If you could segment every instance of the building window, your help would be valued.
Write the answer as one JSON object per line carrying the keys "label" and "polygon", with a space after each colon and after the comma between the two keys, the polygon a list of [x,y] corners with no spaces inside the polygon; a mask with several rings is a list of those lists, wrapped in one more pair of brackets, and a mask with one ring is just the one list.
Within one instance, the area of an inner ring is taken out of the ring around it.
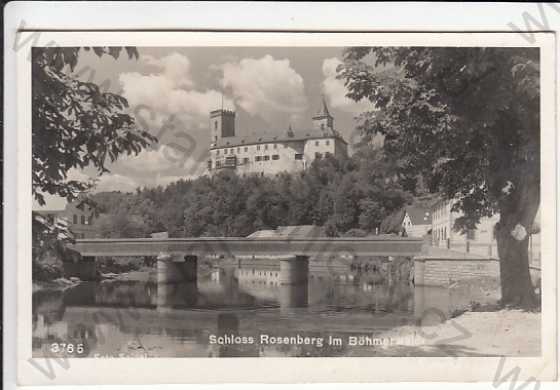
{"label": "building window", "polygon": [[276,149],[277,149],[277,144],[273,144],[273,148]]}
{"label": "building window", "polygon": [[240,147],[237,148],[237,153],[240,153]]}
{"label": "building window", "polygon": [[318,152],[315,153],[315,157],[316,159],[320,159],[322,158],[322,154]]}
{"label": "building window", "polygon": [[78,217],[75,213],[73,216],[73,224],[78,224]]}
{"label": "building window", "polygon": [[244,159],[243,157],[243,162],[244,164],[248,164],[249,162],[249,158],[245,157]]}
{"label": "building window", "polygon": [[258,152],[260,149],[260,145],[256,145],[258,146],[256,147]]}
{"label": "building window", "polygon": [[256,161],[258,162],[262,160],[261,156],[256,156],[255,158],[255,162]]}
{"label": "building window", "polygon": [[235,151],[232,147],[230,150],[230,154],[235,154]]}
{"label": "building window", "polygon": [[221,161],[216,161],[216,168],[221,168]]}
{"label": "building window", "polygon": [[276,155],[272,155],[272,160],[279,160],[279,155],[275,154]]}
{"label": "building window", "polygon": [[331,153],[329,152],[325,152],[325,157],[330,157],[331,155]]}
{"label": "building window", "polygon": [[264,145],[264,150],[268,150],[268,145]]}
{"label": "building window", "polygon": [[85,216],[83,215],[81,215],[80,220],[81,224],[84,225],[86,224]]}
{"label": "building window", "polygon": [[212,168],[212,160],[208,160],[207,165],[208,165],[208,169],[211,170]]}
{"label": "building window", "polygon": [[219,156],[220,152],[219,148],[217,151],[216,149],[216,155]]}
{"label": "building window", "polygon": [[330,140],[326,140],[325,143],[328,147],[330,144]]}
{"label": "building window", "polygon": [[214,125],[215,130],[217,130],[218,126],[218,122],[216,121],[215,120]]}
{"label": "building window", "polygon": [[303,154],[297,153],[295,155],[295,160],[303,160]]}
{"label": "building window", "polygon": [[319,142],[317,139],[315,142],[315,146],[319,146]]}
{"label": "building window", "polygon": [[244,152],[248,152],[248,147],[244,147]]}
{"label": "building window", "polygon": [[265,155],[264,157],[264,161],[269,161],[270,160],[270,156],[269,155]]}

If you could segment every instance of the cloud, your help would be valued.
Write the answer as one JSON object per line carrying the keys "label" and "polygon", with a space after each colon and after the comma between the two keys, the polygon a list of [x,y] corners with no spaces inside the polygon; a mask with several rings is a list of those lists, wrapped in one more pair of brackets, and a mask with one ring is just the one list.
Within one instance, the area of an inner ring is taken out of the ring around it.
{"label": "cloud", "polygon": [[[143,56],[141,61],[150,67],[155,67],[155,71],[147,74],[136,72],[123,73],[119,75],[119,81],[123,90],[123,95],[128,101],[140,123],[148,128],[152,133],[157,135],[164,123],[172,119],[180,121],[182,125],[189,129],[207,129],[209,112],[221,106],[222,102],[222,92],[213,89],[199,90],[194,88],[195,84],[192,77],[190,62],[187,57],[178,53],[174,53],[158,59],[151,56]],[[224,99],[224,107],[234,109],[233,102],[228,99]]]}
{"label": "cloud", "polygon": [[142,56],[142,61],[148,65],[154,67],[159,70],[165,78],[173,81],[176,87],[188,89],[194,86],[194,82],[190,71],[191,67],[190,60],[185,56],[175,52],[159,59],[149,55]]}
{"label": "cloud", "polygon": [[155,149],[147,149],[142,151],[137,155],[125,157],[119,160],[119,172],[125,170],[129,173],[141,174],[145,178],[145,174],[158,174],[172,172],[176,175],[178,173],[184,174],[186,178],[205,172],[206,164],[208,157],[208,151],[205,149],[202,153],[196,154],[196,146],[190,146],[185,143],[182,147],[180,144],[165,145],[161,145]]}
{"label": "cloud", "polygon": [[343,81],[336,78],[337,73],[336,68],[342,63],[338,58],[334,57],[323,60],[322,71],[325,78],[322,83],[322,91],[328,100],[330,106],[347,112],[356,114],[373,109],[372,104],[365,99],[355,103],[355,101],[346,97],[348,91]]}
{"label": "cloud", "polygon": [[288,116],[290,120],[297,120],[307,109],[307,100],[304,90],[304,79],[291,67],[289,59],[277,60],[268,54],[259,59],[245,58],[237,62],[228,62],[222,65],[223,77],[221,81],[222,86],[231,90],[236,103],[251,115],[260,117],[271,124]]}
{"label": "cloud", "polygon": [[132,178],[131,177],[113,173],[109,174],[104,174],[98,177],[98,180],[94,190],[94,192],[116,191],[129,192],[133,192],[136,188],[140,186],[139,183]]}
{"label": "cloud", "polygon": [[119,158],[110,168],[113,173],[134,178],[135,183],[144,186],[160,185],[161,177],[190,177],[192,172],[198,174],[202,171],[188,161],[195,161],[205,167],[210,140],[209,127],[209,112],[222,106],[235,110],[233,99],[223,98],[222,92],[211,88],[197,88],[191,72],[191,61],[185,56],[176,52],[161,58],[145,55],[141,57],[142,63],[146,65],[146,71],[123,73],[119,75],[123,96],[127,99],[139,126],[158,138],[158,144],[152,148],[141,151],[138,155]]}

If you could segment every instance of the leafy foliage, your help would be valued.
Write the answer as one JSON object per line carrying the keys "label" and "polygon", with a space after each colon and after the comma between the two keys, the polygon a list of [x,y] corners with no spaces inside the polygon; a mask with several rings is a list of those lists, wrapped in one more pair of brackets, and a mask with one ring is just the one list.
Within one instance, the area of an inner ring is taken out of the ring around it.
{"label": "leafy foliage", "polygon": [[[123,97],[113,93],[102,91],[95,83],[82,81],[70,75],[77,64],[81,48],[74,47],[32,48],[32,125],[33,147],[32,155],[33,165],[32,179],[34,197],[40,204],[44,204],[44,194],[53,194],[72,200],[81,192],[91,187],[93,183],[67,179],[68,171],[73,168],[81,169],[90,166],[95,167],[100,174],[107,172],[106,163],[117,159],[119,155],[136,153],[156,140],[153,136],[135,126],[134,118],[127,113],[128,103]],[[107,54],[117,59],[122,49],[117,47],[102,48],[96,47],[82,50],[93,50],[98,57]],[[135,48],[125,47],[129,58],[139,57]]]}
{"label": "leafy foliage", "polygon": [[[502,208],[500,202],[507,201],[502,190],[510,181],[516,188],[527,174],[539,176],[539,152],[540,138],[539,115],[539,49],[525,48],[412,48],[406,47],[366,48],[362,47],[346,49],[344,63],[339,69],[339,77],[345,80],[351,98],[358,100],[366,98],[373,102],[376,109],[362,114],[360,128],[365,134],[380,133],[385,135],[385,151],[396,158],[403,175],[412,176],[422,174],[432,191],[441,191],[448,199],[459,198],[456,208],[465,212],[465,216],[458,220],[458,228],[474,228],[480,217],[489,216]],[[390,64],[400,69],[391,76],[376,69]]]}
{"label": "leafy foliage", "polygon": [[[451,47],[361,47],[347,49],[344,54],[344,63],[337,69],[349,91],[348,96],[354,100],[369,99],[376,109],[362,114],[360,128],[365,135],[380,133],[385,136],[384,150],[396,160],[401,174],[413,188],[419,175],[432,192],[439,192],[446,198],[455,200],[454,210],[463,212],[455,227],[464,231],[475,228],[481,217],[499,213],[500,220],[495,229],[499,252],[503,302],[531,306],[535,301],[528,268],[528,233],[533,225],[540,201],[540,117],[539,48]],[[393,75],[378,71],[380,67],[390,65],[394,67]]]}
{"label": "leafy foliage", "polygon": [[[179,181],[166,187],[140,189],[134,194],[125,194],[118,192],[92,194],[92,201],[97,203],[101,215],[99,228],[103,235],[113,237],[147,235],[156,231],[168,231],[171,236],[246,236],[257,230],[268,229],[289,225],[312,225],[324,226],[327,233],[334,236],[358,229],[365,232],[373,232],[387,214],[403,206],[412,197],[394,180],[388,180],[387,175],[389,168],[380,151],[366,149],[350,158],[336,159],[332,156],[314,162],[306,172],[293,174],[283,173],[270,178],[253,175],[242,177],[230,172],[225,172],[209,177],[205,176],[191,181]],[[137,230],[130,228],[133,220],[141,220],[145,224]]]}

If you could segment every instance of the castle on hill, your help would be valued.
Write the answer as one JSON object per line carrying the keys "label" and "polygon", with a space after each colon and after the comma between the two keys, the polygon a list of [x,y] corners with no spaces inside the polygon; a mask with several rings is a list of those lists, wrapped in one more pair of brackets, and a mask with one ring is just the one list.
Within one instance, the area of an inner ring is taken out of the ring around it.
{"label": "castle on hill", "polygon": [[323,158],[330,155],[338,157],[347,155],[348,144],[334,127],[334,119],[330,114],[324,98],[320,108],[312,118],[313,128],[305,130],[293,130],[290,126],[282,135],[268,135],[264,134],[253,136],[237,136],[235,125],[235,111],[221,109],[210,112],[211,140],[209,152],[208,168],[209,172],[214,173],[224,169],[229,169],[241,174],[249,174],[272,175],[282,172],[296,172],[305,170],[313,160]]}

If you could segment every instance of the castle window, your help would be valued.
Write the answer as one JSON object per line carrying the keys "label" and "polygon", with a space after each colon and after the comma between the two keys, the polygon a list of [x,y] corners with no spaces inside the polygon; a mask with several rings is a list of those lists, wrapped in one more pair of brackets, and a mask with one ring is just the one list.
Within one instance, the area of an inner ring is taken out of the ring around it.
{"label": "castle window", "polygon": [[315,141],[315,146],[319,146],[319,141],[317,141],[319,140]]}
{"label": "castle window", "polygon": [[330,145],[330,140],[326,140],[325,143],[327,146]]}
{"label": "castle window", "polygon": [[218,156],[220,154],[220,150],[218,150],[220,149],[216,150],[216,155]]}
{"label": "castle window", "polygon": [[270,160],[270,156],[269,155],[265,155],[264,157],[264,161],[269,161]]}
{"label": "castle window", "polygon": [[325,152],[325,157],[330,157],[331,155],[331,153],[329,152]]}
{"label": "castle window", "polygon": [[248,152],[248,147],[244,147],[244,152]]}
{"label": "castle window", "polygon": [[207,165],[208,165],[208,169],[211,170],[212,168],[212,160],[208,160]]}
{"label": "castle window", "polygon": [[237,148],[237,153],[240,153],[240,147]]}
{"label": "castle window", "polygon": [[221,161],[216,161],[216,168],[221,168]]}
{"label": "castle window", "polygon": [[260,145],[257,145],[256,149],[257,147],[257,151],[260,150]]}
{"label": "castle window", "polygon": [[248,164],[249,162],[249,158],[245,157],[244,159],[243,157],[243,162],[244,164]]}
{"label": "castle window", "polygon": [[279,160],[279,155],[275,154],[276,155],[272,155],[272,160]]}
{"label": "castle window", "polygon": [[303,154],[297,153],[295,155],[295,160],[303,160]]}
{"label": "castle window", "polygon": [[73,216],[73,224],[78,224],[78,217],[75,213]]}
{"label": "castle window", "polygon": [[236,151],[232,148],[231,150],[230,148],[230,154],[234,154],[235,152]]}
{"label": "castle window", "polygon": [[261,162],[262,157],[260,156],[256,156],[255,159],[255,161],[259,162],[260,160]]}
{"label": "castle window", "polygon": [[273,144],[273,148],[276,149],[277,149],[277,144]]}
{"label": "castle window", "polygon": [[268,150],[268,145],[264,145],[264,149],[267,150]]}
{"label": "castle window", "polygon": [[85,217],[84,215],[81,215],[80,219],[80,223],[83,225],[84,225],[86,224]]}
{"label": "castle window", "polygon": [[217,130],[218,126],[218,122],[216,121],[215,120],[214,125],[215,130]]}
{"label": "castle window", "polygon": [[315,153],[315,157],[316,159],[320,159],[322,158],[322,154],[317,152]]}

